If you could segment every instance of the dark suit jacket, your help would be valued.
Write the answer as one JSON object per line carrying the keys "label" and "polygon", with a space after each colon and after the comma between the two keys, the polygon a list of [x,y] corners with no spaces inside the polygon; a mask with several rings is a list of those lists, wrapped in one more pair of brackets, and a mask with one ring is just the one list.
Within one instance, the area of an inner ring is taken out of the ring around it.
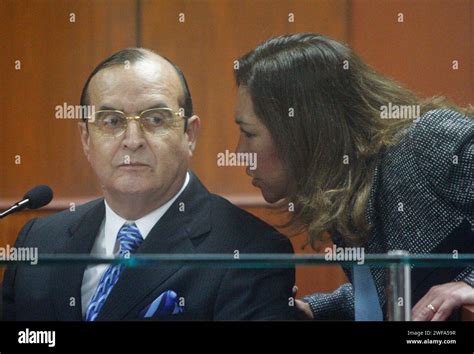
{"label": "dark suit jacket", "polygon": [[[158,319],[221,320],[247,320],[294,319],[294,309],[288,305],[295,279],[294,268],[272,269],[199,268],[188,266],[126,268],[107,299],[97,320],[133,320],[140,319],[139,313],[164,291],[172,290],[185,300],[184,311],[180,314]],[[294,253],[289,240],[265,223],[216,195],[210,194],[192,173],[188,186],[154,227],[136,254],[170,253],[175,254],[221,253],[232,254],[237,249],[241,255],[247,253]],[[7,320],[82,320],[81,307],[81,287],[85,266],[8,266],[5,275],[3,289],[3,317]],[[17,247],[39,247],[39,254],[86,254],[90,252],[105,214],[105,206],[102,198],[78,207],[75,212],[67,211],[29,221],[20,232],[16,243]]]}
{"label": "dark suit jacket", "polygon": [[[446,109],[438,109],[427,112],[401,133],[399,142],[381,153],[380,161],[375,171],[366,215],[368,222],[374,226],[372,234],[365,248],[365,253],[385,253],[390,250],[406,250],[413,254],[434,253],[474,253],[474,119],[461,113]],[[307,296],[305,300],[309,303],[317,319],[354,319],[354,301],[352,284],[348,282],[329,294],[319,293]],[[458,280],[462,280],[474,287],[474,274],[471,268],[413,268],[412,273],[412,306],[425,295],[432,286]],[[371,267],[381,306],[386,316],[386,268]],[[333,241],[339,246],[346,246],[339,234],[333,233]],[[347,276],[352,279],[351,269],[345,269]]]}

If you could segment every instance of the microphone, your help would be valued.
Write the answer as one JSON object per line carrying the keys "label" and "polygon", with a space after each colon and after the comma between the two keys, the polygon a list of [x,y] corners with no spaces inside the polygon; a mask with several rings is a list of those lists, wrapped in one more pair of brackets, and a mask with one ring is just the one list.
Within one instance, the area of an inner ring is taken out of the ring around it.
{"label": "microphone", "polygon": [[40,208],[50,203],[53,198],[53,192],[49,186],[45,185],[40,185],[33,188],[25,194],[22,200],[16,203],[6,210],[0,214],[0,219],[14,212],[22,210],[26,208],[33,209]]}

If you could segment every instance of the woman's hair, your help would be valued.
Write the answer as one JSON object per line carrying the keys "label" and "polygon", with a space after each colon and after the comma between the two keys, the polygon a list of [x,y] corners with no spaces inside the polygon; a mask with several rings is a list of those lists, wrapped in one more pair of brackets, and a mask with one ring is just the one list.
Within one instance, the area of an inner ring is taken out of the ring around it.
{"label": "woman's hair", "polygon": [[436,108],[445,107],[472,113],[472,108],[465,110],[458,108],[443,97],[433,97],[423,101],[413,93],[396,82],[381,75],[364,63],[350,48],[339,42],[314,32],[279,36],[264,42],[238,60],[238,67],[235,72],[237,85],[247,87],[257,116],[270,132],[278,154],[285,167],[289,182],[287,197],[280,206],[288,208],[288,203],[293,203],[294,211],[289,222],[283,226],[291,226],[299,231],[306,227],[310,237],[309,242],[314,248],[323,237],[326,231],[339,233],[349,244],[363,244],[370,234],[371,226],[367,224],[365,214],[379,153],[385,147],[396,143],[400,131],[412,123],[412,119],[382,119],[381,109],[390,105],[419,107],[419,115]]}

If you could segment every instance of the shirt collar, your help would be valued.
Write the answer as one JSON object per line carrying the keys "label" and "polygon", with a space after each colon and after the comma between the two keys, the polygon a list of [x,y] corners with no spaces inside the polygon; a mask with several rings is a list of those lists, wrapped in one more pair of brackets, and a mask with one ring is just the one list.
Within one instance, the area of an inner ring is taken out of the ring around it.
{"label": "shirt collar", "polygon": [[[189,172],[187,172],[185,180],[180,190],[167,202],[158,208],[148,214],[137,220],[128,220],[123,218],[113,211],[108,204],[106,200],[104,200],[105,204],[105,231],[106,245],[114,245],[116,240],[117,235],[122,226],[126,223],[135,223],[144,239],[147,237],[153,227],[161,218],[184,190],[188,184],[190,179]],[[114,251],[108,249],[111,254]]]}

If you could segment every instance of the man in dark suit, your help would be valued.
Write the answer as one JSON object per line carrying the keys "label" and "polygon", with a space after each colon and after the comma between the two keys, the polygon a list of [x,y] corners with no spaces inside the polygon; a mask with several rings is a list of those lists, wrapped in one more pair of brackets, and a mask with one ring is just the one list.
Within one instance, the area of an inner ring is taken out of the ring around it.
{"label": "man in dark suit", "polygon": [[[100,182],[105,197],[71,210],[29,221],[21,231],[16,243],[16,247],[38,247],[39,254],[91,254],[100,256],[165,253],[178,254],[222,253],[234,255],[249,253],[293,253],[291,243],[271,227],[221,198],[208,192],[195,175],[189,172],[189,161],[195,146],[200,124],[199,117],[193,115],[191,98],[184,76],[174,64],[150,51],[139,49],[127,49],[115,54],[100,64],[91,74],[84,87],[80,104],[99,107],[86,121],[79,123],[84,152]],[[14,266],[7,267],[3,289],[3,318],[9,320],[134,320],[139,319],[242,320],[291,319],[295,316],[291,300],[295,269],[272,269],[198,268],[190,266],[160,266],[129,268],[118,265],[77,265],[26,267]]]}

